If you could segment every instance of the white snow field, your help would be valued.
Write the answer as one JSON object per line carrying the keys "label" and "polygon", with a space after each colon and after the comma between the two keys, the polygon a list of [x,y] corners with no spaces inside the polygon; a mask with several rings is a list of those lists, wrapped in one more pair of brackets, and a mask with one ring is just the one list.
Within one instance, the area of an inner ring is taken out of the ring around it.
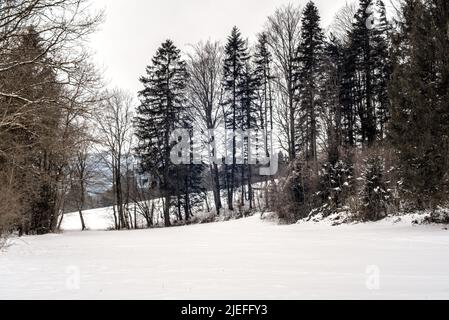
{"label": "white snow field", "polygon": [[392,219],[370,224],[345,225],[334,227],[324,223],[312,223],[284,226],[261,220],[258,215],[245,219],[217,223],[138,231],[91,231],[85,232],[67,231],[63,234],[29,237],[18,240],[4,252],[0,253],[0,299],[294,299],[449,299],[449,232],[441,226],[413,226],[409,221],[394,223]]}

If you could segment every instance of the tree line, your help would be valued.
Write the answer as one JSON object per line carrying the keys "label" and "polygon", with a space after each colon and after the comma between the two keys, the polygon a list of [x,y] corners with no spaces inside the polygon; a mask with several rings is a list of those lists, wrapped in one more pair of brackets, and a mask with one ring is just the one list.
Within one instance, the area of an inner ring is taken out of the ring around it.
{"label": "tree line", "polygon": [[[225,42],[201,42],[181,52],[170,39],[165,41],[156,52],[140,81],[142,85],[137,104],[131,95],[120,90],[106,90],[82,43],[102,21],[102,13],[92,13],[86,0],[7,0],[0,4],[0,234],[41,234],[56,231],[61,224],[66,206],[77,209],[84,230],[83,212],[90,196],[89,189],[98,170],[92,157],[100,157],[112,176],[105,182],[112,202],[115,229],[153,227],[161,216],[164,225],[191,221],[199,207],[221,215],[245,215],[257,210],[274,210],[283,221],[292,222],[304,218],[342,213],[344,218],[378,220],[390,212],[431,209],[434,220],[438,220],[438,208],[446,204],[448,185],[448,51],[449,4],[442,0],[399,0],[394,2],[389,16],[383,0],[361,0],[343,6],[328,29],[323,28],[318,7],[311,0],[303,6],[288,5],[278,8],[268,19],[253,44],[234,26]],[[179,128],[188,129],[192,140],[187,147],[191,162],[197,153],[203,156],[193,164],[176,165],[170,160]],[[275,161],[278,155],[284,165],[276,176],[261,176],[258,169]],[[234,135],[235,131],[256,132],[255,137]],[[253,159],[268,158],[268,164]]]}
{"label": "tree line", "polygon": [[[140,92],[141,104],[138,110],[139,155],[143,161],[142,170],[150,172],[159,179],[157,183],[165,195],[165,224],[170,225],[170,205],[174,191],[171,182],[179,189],[180,166],[171,168],[169,158],[171,145],[170,134],[179,127],[202,127],[205,142],[226,145],[226,159],[218,167],[213,160],[183,176],[184,208],[190,207],[188,194],[201,194],[192,179],[209,165],[209,184],[212,188],[216,212],[223,208],[233,212],[242,207],[252,211],[255,201],[253,178],[256,165],[250,164],[253,148],[268,156],[281,150],[286,156],[289,165],[280,179],[265,179],[266,193],[257,195],[265,198],[265,210],[275,210],[281,219],[289,221],[336,213],[345,213],[345,219],[378,220],[393,212],[430,209],[435,220],[438,207],[445,204],[448,178],[446,115],[447,74],[448,67],[445,53],[448,43],[448,18],[447,5],[444,1],[412,0],[392,2],[390,20],[383,0],[361,0],[356,3],[348,4],[338,12],[328,32],[323,29],[318,8],[311,0],[302,7],[290,5],[279,8],[268,20],[253,47],[242,35],[238,28],[234,26],[223,48],[219,43],[199,43],[184,61],[179,50],[169,40],[162,45],[142,80],[145,89]],[[270,133],[252,143],[247,137],[238,141],[235,135],[227,136],[228,131],[261,130]],[[222,128],[220,137],[207,135],[206,130]],[[209,158],[216,157],[217,148],[208,148]],[[236,155],[243,152],[243,161],[238,161]]]}
{"label": "tree line", "polygon": [[449,69],[447,54],[449,13],[447,2],[435,0],[405,0],[392,3],[392,19],[388,20],[385,4],[381,1],[360,0],[358,5],[348,5],[339,12],[327,36],[323,37],[319,24],[319,16],[313,4],[307,4],[303,16],[297,60],[299,80],[296,93],[298,115],[292,123],[297,123],[297,149],[289,148],[291,162],[287,176],[281,183],[282,193],[271,207],[286,221],[339,214],[339,220],[380,220],[388,214],[419,210],[430,210],[430,221],[447,223],[448,217],[441,208],[447,205],[448,177],[447,115],[449,111],[446,96],[448,92],[447,76]]}

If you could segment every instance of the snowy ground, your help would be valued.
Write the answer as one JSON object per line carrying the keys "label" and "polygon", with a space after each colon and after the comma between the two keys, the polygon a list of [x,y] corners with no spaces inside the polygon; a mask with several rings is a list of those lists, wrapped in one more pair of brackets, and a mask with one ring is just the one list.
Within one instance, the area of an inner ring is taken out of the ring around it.
{"label": "snowy ground", "polygon": [[449,232],[440,226],[413,226],[408,222],[394,223],[390,220],[372,224],[347,225],[332,227],[326,224],[309,223],[289,226],[282,226],[253,217],[246,219],[219,223],[151,230],[114,232],[94,231],[84,232],[68,231],[63,234],[24,238],[15,242],[6,252],[0,253],[0,299],[105,299],[109,298],[130,299],[381,299],[449,299]]}
{"label": "snowy ground", "polygon": [[[87,210],[83,212],[83,217],[85,221],[86,227],[90,230],[102,231],[106,230],[110,230],[114,228],[114,223],[113,210],[111,206],[107,208],[103,208],[97,209]],[[76,212],[72,213],[65,213],[61,225],[61,229],[67,231],[81,231],[81,224],[80,220],[79,213]]]}

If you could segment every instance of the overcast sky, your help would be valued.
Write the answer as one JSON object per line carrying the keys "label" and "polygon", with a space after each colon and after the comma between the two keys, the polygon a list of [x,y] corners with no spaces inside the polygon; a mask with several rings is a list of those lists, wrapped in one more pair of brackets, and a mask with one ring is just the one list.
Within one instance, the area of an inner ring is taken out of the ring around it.
{"label": "overcast sky", "polygon": [[[150,62],[157,49],[163,41],[169,38],[182,50],[190,44],[194,44],[202,40],[218,40],[224,43],[234,24],[239,28],[245,38],[254,39],[254,35],[261,31],[266,21],[267,16],[271,15],[277,7],[290,3],[295,5],[305,4],[306,0],[300,1],[278,0],[93,0],[94,6],[105,10],[106,20],[101,29],[92,39],[91,46],[95,53],[95,60],[104,70],[105,79],[111,87],[117,87],[130,91],[134,96],[141,88],[138,78],[145,73],[145,68]],[[348,0],[315,0],[322,17],[322,23],[325,28],[332,20],[336,13]]]}

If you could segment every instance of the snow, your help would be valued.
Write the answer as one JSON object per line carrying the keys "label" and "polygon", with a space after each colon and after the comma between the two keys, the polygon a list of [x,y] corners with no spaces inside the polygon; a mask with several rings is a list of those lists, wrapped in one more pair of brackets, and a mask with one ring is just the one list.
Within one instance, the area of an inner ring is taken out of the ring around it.
{"label": "snow", "polygon": [[[378,223],[331,226],[327,223],[305,223],[287,226],[263,220],[258,216],[225,222],[160,229],[132,231],[67,231],[61,234],[21,238],[4,252],[0,253],[0,299],[378,299],[449,299],[449,232],[441,226],[413,226],[408,219],[387,219]],[[98,209],[97,214],[103,219],[87,218],[96,223],[107,220],[107,214]]]}
{"label": "snow", "polygon": [[[109,230],[113,229],[114,225],[113,210],[111,206],[107,208],[102,208],[83,211],[83,216],[86,225],[89,230]],[[81,231],[82,228],[80,220],[79,213],[76,212],[72,213],[68,213],[64,215],[61,225],[61,229],[65,231]]]}

